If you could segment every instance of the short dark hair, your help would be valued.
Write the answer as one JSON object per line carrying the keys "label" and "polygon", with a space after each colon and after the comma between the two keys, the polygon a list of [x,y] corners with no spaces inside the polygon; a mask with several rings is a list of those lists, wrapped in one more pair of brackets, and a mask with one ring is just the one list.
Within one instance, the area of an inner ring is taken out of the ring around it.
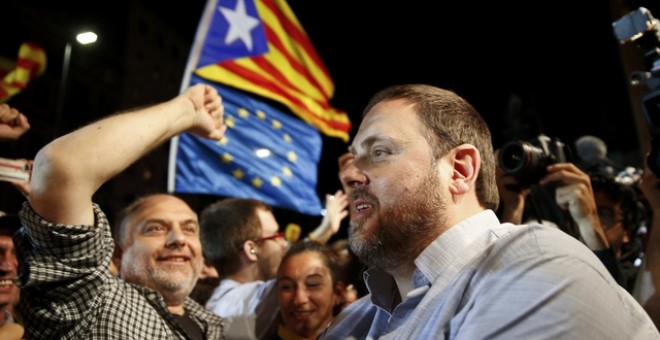
{"label": "short dark hair", "polygon": [[333,286],[341,279],[341,268],[338,260],[333,250],[328,246],[315,241],[306,240],[304,241],[300,241],[292,245],[290,249],[286,253],[282,259],[280,267],[292,256],[303,253],[310,252],[319,254],[323,261],[325,266],[327,267],[331,275]]}
{"label": "short dark hair", "polygon": [[470,103],[452,91],[425,84],[405,84],[387,87],[375,94],[368,103],[364,111],[363,115],[380,102],[400,99],[412,104],[416,113],[427,129],[426,139],[434,152],[436,159],[443,155],[453,148],[465,143],[474,145],[479,152],[482,160],[475,186],[478,200],[483,207],[497,211],[499,203],[499,194],[496,182],[496,164],[490,131],[484,119]]}
{"label": "short dark hair", "polygon": [[127,226],[131,219],[136,213],[140,212],[149,206],[150,199],[157,196],[168,196],[177,197],[173,195],[162,193],[150,193],[137,198],[117,213],[115,218],[115,222],[112,229],[112,234],[116,244],[123,248],[125,242],[128,235],[128,230]]}
{"label": "short dark hair", "polygon": [[12,234],[22,227],[21,221],[18,215],[14,214],[5,214],[0,216],[0,231],[7,232]]}
{"label": "short dark hair", "polygon": [[262,232],[261,222],[257,214],[258,209],[272,212],[272,208],[265,203],[255,199],[227,198],[211,204],[204,208],[200,215],[200,236],[204,257],[208,262],[217,268],[222,278],[235,274],[240,268],[240,251],[245,241],[258,239]]}

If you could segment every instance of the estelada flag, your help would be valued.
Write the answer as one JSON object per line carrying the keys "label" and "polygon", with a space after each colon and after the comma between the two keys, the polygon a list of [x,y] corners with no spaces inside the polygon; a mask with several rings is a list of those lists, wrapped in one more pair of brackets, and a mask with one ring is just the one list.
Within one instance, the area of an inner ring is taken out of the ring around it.
{"label": "estelada flag", "polygon": [[328,71],[317,53],[308,36],[285,0],[210,0],[198,30],[198,39],[203,39],[200,51],[191,51],[198,54],[199,58],[193,66],[194,73],[202,78],[220,83],[282,103],[301,119],[314,126],[323,134],[348,141],[351,125],[349,118],[346,112],[334,108],[328,103],[334,94],[334,84]]}

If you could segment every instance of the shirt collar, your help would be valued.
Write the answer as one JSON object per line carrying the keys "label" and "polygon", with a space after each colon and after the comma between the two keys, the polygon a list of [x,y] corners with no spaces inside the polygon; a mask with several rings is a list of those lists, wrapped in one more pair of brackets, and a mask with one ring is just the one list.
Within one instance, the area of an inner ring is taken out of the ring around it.
{"label": "shirt collar", "polygon": [[[501,224],[492,210],[485,210],[453,226],[443,233],[426,248],[415,260],[416,269],[413,274],[413,284],[414,290],[423,286],[430,286],[430,283],[435,281],[456,258],[462,256],[466,246],[479,237],[483,237],[484,233]],[[389,274],[377,268],[370,268],[364,274],[364,280],[371,294],[372,303],[388,311],[392,303],[392,293],[398,292],[394,278]]]}
{"label": "shirt collar", "polygon": [[468,245],[495,227],[500,225],[498,218],[492,210],[485,210],[464,220],[450,228],[443,233],[426,248],[422,252],[415,261],[415,264],[418,269],[428,281],[434,282],[456,258],[466,256],[464,253]]}

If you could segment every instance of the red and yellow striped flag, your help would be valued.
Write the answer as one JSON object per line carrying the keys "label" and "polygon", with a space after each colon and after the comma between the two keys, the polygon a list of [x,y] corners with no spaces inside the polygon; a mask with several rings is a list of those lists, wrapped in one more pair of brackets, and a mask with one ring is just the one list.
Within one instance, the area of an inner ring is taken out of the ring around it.
{"label": "red and yellow striped flag", "polygon": [[29,81],[45,72],[46,66],[46,55],[44,50],[36,44],[29,42],[24,42],[19,48],[18,57],[15,68],[5,75],[0,83],[0,103],[6,102],[11,97],[25,89]]}
{"label": "red and yellow striped flag", "polygon": [[[236,5],[225,4],[220,0],[213,7],[213,17],[209,18],[209,32],[206,38],[206,43],[195,74],[205,79],[221,83],[280,102],[286,106],[296,115],[326,135],[341,138],[348,141],[351,124],[346,112],[334,108],[328,103],[334,94],[334,84],[325,66],[300,23],[285,0],[237,0]],[[243,44],[234,44],[240,39]],[[242,31],[235,27],[242,27]]]}

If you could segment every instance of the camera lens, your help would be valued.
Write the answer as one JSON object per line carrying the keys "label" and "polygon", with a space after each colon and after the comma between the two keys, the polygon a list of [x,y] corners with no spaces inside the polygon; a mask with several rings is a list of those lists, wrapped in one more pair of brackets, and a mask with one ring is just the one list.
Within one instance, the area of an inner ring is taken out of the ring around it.
{"label": "camera lens", "polygon": [[498,162],[501,170],[506,174],[511,175],[517,178],[521,186],[526,187],[531,185],[541,178],[545,170],[545,153],[541,148],[529,143],[521,141],[508,142],[500,149]]}
{"label": "camera lens", "polygon": [[517,141],[518,142],[510,142],[506,144],[501,148],[499,156],[499,163],[502,170],[508,174],[515,174],[524,173],[539,166],[539,162],[543,157],[544,153],[543,150],[529,143]]}
{"label": "camera lens", "polygon": [[513,142],[505,145],[501,148],[500,152],[499,163],[502,170],[506,173],[514,173],[520,170],[525,165],[526,161],[526,157],[524,147],[522,143],[518,142]]}

